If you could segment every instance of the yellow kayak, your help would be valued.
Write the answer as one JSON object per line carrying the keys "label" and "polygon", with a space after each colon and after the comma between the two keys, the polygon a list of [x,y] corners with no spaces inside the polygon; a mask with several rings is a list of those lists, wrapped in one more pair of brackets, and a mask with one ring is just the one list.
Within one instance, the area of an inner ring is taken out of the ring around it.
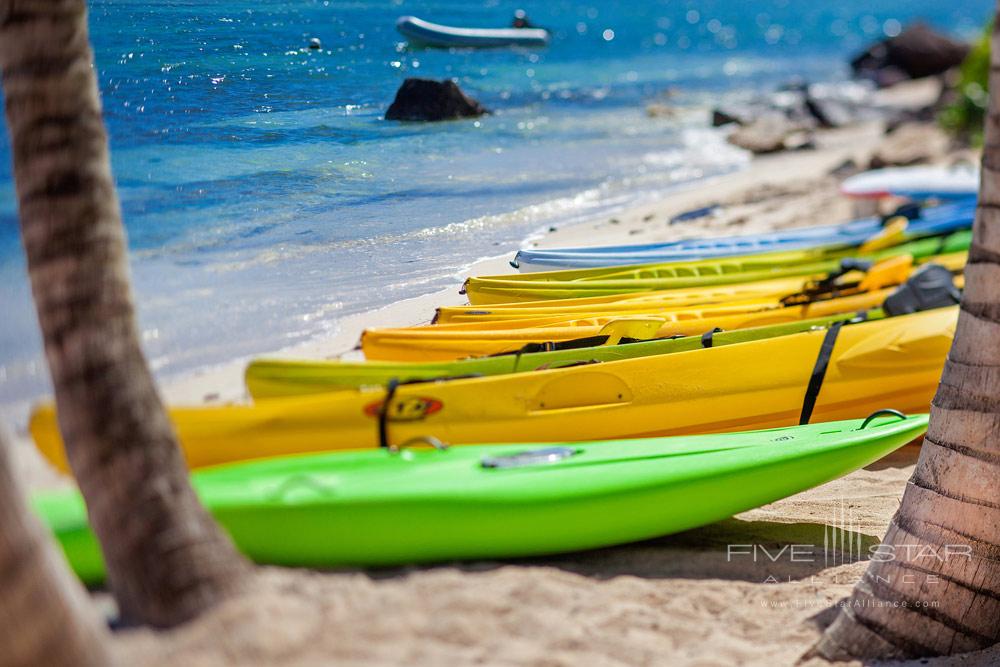
{"label": "yellow kayak", "polygon": [[[439,308],[434,319],[434,324],[446,324],[470,322],[493,322],[563,315],[563,319],[618,314],[643,314],[694,306],[717,304],[750,304],[755,302],[765,305],[816,292],[818,281],[827,278],[827,274],[805,280],[799,277],[689,290],[670,290],[640,294],[631,294],[483,306],[456,306]],[[841,277],[828,289],[831,294],[849,285],[854,292],[874,290],[903,283],[914,270],[913,258],[907,254],[878,262],[866,271],[851,271]],[[927,259],[956,272],[963,268],[967,257],[966,251]]]}
{"label": "yellow kayak", "polygon": [[[604,341],[598,339],[620,333],[619,338],[646,339],[698,335],[714,329],[731,330],[765,326],[842,313],[848,313],[880,306],[895,288],[867,289],[880,286],[882,282],[862,282],[843,286],[848,296],[796,303],[779,300],[750,300],[744,303],[724,304],[661,311],[640,307],[633,311],[615,311],[588,313],[583,316],[560,314],[519,319],[474,321],[416,327],[371,329],[363,332],[361,345],[367,359],[385,361],[444,361],[514,352],[530,344],[576,341],[589,345],[614,344],[618,339]],[[909,276],[911,269],[908,256],[885,261],[892,268],[872,273],[892,285],[899,285]],[[965,264],[965,252],[954,257],[941,259],[940,264],[953,271],[958,271]],[[624,327],[632,327],[632,332],[619,332]],[[634,331],[640,321],[645,330]],[[658,327],[649,323],[659,321]]]}
{"label": "yellow kayak", "polygon": [[[843,313],[777,325],[713,333],[709,339],[697,336],[639,341],[621,344],[534,351],[442,362],[416,362],[272,359],[262,358],[251,361],[244,372],[247,391],[254,400],[342,391],[351,391],[373,386],[385,387],[393,382],[404,383],[521,373],[581,365],[586,363],[607,362],[676,353],[709,347],[743,343],[808,331],[848,319]],[[857,319],[877,320],[887,316],[882,308],[876,308],[857,315]]]}
{"label": "yellow kayak", "polygon": [[681,336],[701,335],[714,329],[731,330],[765,326],[839,313],[848,313],[880,306],[893,289],[885,289],[842,298],[820,301],[798,306],[782,306],[779,302],[765,305],[735,306],[712,306],[704,308],[675,310],[639,316],[614,315],[554,321],[550,318],[485,323],[491,328],[485,329],[483,324],[471,323],[391,329],[387,328],[366,330],[362,335],[361,343],[366,359],[385,361],[444,361],[514,352],[531,343],[561,343],[572,341],[596,345],[593,339],[607,335],[613,331],[616,324],[648,323],[646,329],[638,335],[626,335],[621,337],[643,340]]}
{"label": "yellow kayak", "polygon": [[592,312],[596,310],[620,309],[631,310],[648,306],[653,309],[666,309],[758,299],[773,299],[801,292],[814,282],[827,276],[826,272],[810,276],[800,276],[740,284],[710,286],[699,288],[661,290],[635,294],[629,293],[577,298],[556,299],[477,306],[470,305],[464,306],[439,307],[436,312],[435,323],[445,323],[460,321],[468,315],[490,316],[495,313],[498,319],[517,318],[522,312],[528,316],[545,315],[555,312]]}
{"label": "yellow kayak", "polygon": [[[927,411],[953,338],[958,309],[951,307],[869,322],[841,325],[777,338],[658,356],[509,375],[401,385],[392,390],[386,407],[387,390],[377,389],[268,400],[256,405],[172,409],[171,414],[190,466],[195,468],[235,461],[296,453],[406,445],[415,439],[435,438],[451,444],[588,440],[718,432],[794,425],[801,422],[860,418],[887,406],[908,412]],[[49,405],[34,412],[29,428],[41,453],[58,468],[67,468],[53,408]]]}

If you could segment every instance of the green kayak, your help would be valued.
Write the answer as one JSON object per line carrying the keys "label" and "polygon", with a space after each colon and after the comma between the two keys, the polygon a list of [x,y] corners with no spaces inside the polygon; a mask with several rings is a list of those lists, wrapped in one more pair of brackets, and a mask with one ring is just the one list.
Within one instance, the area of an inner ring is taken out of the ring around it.
{"label": "green kayak", "polygon": [[[260,359],[250,362],[245,373],[246,385],[252,397],[257,400],[285,396],[303,395],[387,385],[392,380],[404,383],[462,377],[491,376],[681,352],[711,346],[716,347],[793,334],[829,326],[833,322],[851,319],[850,315],[841,313],[823,317],[747,329],[708,333],[704,336],[690,336],[606,346],[575,347],[572,341],[562,349],[437,362],[408,362],[374,361],[355,362],[272,359]],[[885,316],[879,307],[864,314],[865,319],[876,320]]]}
{"label": "green kayak", "polygon": [[[826,482],[871,463],[924,433],[927,415],[907,417],[882,411],[871,418],[731,434],[561,444],[468,446],[449,449],[378,450],[278,458],[203,470],[192,475],[197,493],[245,554],[259,563],[313,567],[381,566],[454,560],[530,556],[601,547],[665,535],[711,523]],[[83,500],[74,491],[35,497],[34,506],[61,543],[72,567],[86,583],[97,584],[105,577],[99,549],[89,529]]]}

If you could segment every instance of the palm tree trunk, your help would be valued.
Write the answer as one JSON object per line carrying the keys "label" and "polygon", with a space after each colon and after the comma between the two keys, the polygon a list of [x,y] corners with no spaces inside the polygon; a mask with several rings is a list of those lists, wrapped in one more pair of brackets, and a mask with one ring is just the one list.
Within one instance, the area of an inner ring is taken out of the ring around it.
{"label": "palm tree trunk", "polygon": [[22,237],[68,458],[88,505],[91,522],[102,546],[110,582],[124,618],[157,626],[171,626],[191,618],[238,588],[248,567],[200,504],[189,483],[187,470],[139,344],[120,211],[111,172],[83,0],[0,0],[0,55],[8,125],[11,134]]}
{"label": "palm tree trunk", "polygon": [[46,665],[54,667],[102,667],[110,663],[106,647],[107,633],[90,605],[80,584],[73,578],[51,539],[24,502],[21,486],[14,474],[7,438],[0,427],[0,592],[0,665],[7,667]]}
{"label": "palm tree trunk", "polygon": [[847,602],[814,651],[829,659],[870,658],[909,658],[951,654],[982,649],[1000,641],[1000,32],[1000,20],[996,21],[992,41],[989,111],[986,122],[981,184],[973,240],[965,274],[966,286],[954,341],[932,406],[930,425],[918,462],[881,548]]}

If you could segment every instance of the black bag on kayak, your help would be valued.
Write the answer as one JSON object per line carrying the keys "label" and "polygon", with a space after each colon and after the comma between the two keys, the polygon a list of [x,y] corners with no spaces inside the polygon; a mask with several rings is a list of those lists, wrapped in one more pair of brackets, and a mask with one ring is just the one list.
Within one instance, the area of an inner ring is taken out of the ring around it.
{"label": "black bag on kayak", "polygon": [[957,304],[961,296],[960,290],[955,286],[952,274],[947,268],[937,264],[927,264],[914,272],[908,280],[899,287],[884,301],[883,308],[888,316],[894,316]]}

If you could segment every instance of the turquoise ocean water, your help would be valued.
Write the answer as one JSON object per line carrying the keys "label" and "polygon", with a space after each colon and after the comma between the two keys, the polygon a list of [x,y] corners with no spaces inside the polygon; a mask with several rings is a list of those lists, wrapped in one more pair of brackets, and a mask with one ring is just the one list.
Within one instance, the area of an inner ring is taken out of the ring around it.
{"label": "turquoise ocean water", "polygon": [[[262,3],[99,0],[91,3],[91,31],[132,257],[143,335],[151,361],[161,376],[289,345],[336,329],[340,318],[453,284],[461,269],[479,258],[512,251],[536,229],[601,216],[676,185],[745,166],[747,159],[707,127],[705,109],[722,97],[771,88],[797,75],[812,81],[841,81],[849,54],[916,17],[966,37],[977,32],[993,6],[988,0],[950,2],[865,0],[819,3],[814,0],[562,1],[270,1]],[[18,237],[8,137],[0,132],[0,404],[9,413],[48,388]],[[395,19],[403,13],[462,26],[504,26],[518,6],[555,35],[545,50],[442,51],[411,49],[394,30]],[[406,76],[451,77],[496,113],[481,120],[425,125],[388,123],[380,117]],[[673,90],[669,103],[692,110],[673,119],[649,119],[643,109]],[[323,50],[306,49],[310,37],[322,39]]]}

